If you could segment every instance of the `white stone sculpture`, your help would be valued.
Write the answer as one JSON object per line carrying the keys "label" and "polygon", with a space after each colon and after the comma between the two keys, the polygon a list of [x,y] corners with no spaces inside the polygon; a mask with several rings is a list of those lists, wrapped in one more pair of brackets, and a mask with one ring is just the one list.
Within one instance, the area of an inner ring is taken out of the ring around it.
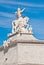
{"label": "white stone sculpture", "polygon": [[4,48],[8,47],[8,44],[6,40],[2,43],[5,43],[3,44]]}
{"label": "white stone sculpture", "polygon": [[23,17],[22,18],[22,14],[21,16],[22,12],[26,9],[25,8],[21,10],[19,7],[17,12],[15,12],[17,16],[18,19],[13,21],[12,24],[12,33],[17,33],[15,32],[23,33],[21,32],[26,33],[30,31],[28,30],[29,28],[29,23],[28,25],[29,18],[27,16]]}
{"label": "white stone sculpture", "polygon": [[19,29],[20,33],[22,30],[22,33],[25,29],[26,31],[25,26],[29,25],[27,24],[29,19],[28,17],[23,17],[25,18],[20,17],[18,20],[14,20],[12,23],[12,33],[17,32]]}
{"label": "white stone sculpture", "polygon": [[9,47],[10,41],[9,40],[5,41],[7,40],[3,41],[4,50],[6,47]]}

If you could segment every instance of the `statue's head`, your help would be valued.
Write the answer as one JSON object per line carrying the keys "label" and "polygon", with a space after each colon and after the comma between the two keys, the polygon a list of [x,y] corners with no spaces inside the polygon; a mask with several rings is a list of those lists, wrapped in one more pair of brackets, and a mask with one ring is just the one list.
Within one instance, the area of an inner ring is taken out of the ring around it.
{"label": "statue's head", "polygon": [[18,8],[18,12],[19,11],[22,9]]}

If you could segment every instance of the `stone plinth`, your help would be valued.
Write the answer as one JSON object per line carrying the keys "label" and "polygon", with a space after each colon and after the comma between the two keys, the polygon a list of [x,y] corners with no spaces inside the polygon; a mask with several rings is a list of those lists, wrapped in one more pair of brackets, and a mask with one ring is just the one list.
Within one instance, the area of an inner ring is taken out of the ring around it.
{"label": "stone plinth", "polygon": [[[3,46],[1,47],[0,48],[0,60],[1,58],[0,63],[2,65],[38,65],[42,64],[40,65],[44,64],[44,40],[42,41],[35,38],[32,34],[27,34],[29,33],[23,34],[24,33],[20,34],[12,35],[13,36],[9,37],[9,41],[10,41],[9,47],[4,48]],[[13,42],[12,43],[12,41],[13,41]]]}

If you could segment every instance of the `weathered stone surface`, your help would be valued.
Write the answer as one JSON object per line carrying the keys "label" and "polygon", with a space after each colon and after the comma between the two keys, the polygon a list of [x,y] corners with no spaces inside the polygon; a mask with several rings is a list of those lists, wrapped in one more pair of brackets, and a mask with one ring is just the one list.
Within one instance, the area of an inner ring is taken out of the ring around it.
{"label": "weathered stone surface", "polygon": [[36,64],[44,64],[44,44],[35,44],[37,43],[33,44],[34,43],[30,44],[24,43],[26,44],[19,43],[18,46],[18,63],[23,64],[29,63]]}
{"label": "weathered stone surface", "polygon": [[44,64],[44,39],[43,41],[41,40],[36,39],[33,35],[27,33],[25,34],[21,33],[23,34],[17,34],[9,38],[10,44],[9,42],[9,47],[4,47],[6,48],[2,47],[4,46],[0,47],[0,60],[1,58],[0,63],[2,65],[23,65],[21,64],[25,65],[26,63],[26,65],[30,64],[28,65],[33,64]]}

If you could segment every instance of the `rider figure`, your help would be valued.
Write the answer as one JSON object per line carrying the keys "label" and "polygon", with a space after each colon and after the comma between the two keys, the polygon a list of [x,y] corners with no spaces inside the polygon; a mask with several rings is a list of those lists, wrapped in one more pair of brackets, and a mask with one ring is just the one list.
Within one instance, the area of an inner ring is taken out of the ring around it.
{"label": "rider figure", "polygon": [[21,17],[21,13],[25,10],[25,8],[21,10],[19,7],[16,13],[15,11],[17,17],[20,18]]}

